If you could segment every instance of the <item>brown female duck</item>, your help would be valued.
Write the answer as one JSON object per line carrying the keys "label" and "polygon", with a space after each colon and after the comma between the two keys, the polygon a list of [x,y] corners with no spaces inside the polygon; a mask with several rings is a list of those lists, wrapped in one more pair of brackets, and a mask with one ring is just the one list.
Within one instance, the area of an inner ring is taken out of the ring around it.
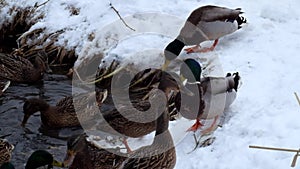
{"label": "brown female duck", "polygon": [[142,147],[134,151],[129,157],[129,158],[124,161],[120,169],[153,169],[160,168],[171,169],[175,167],[176,161],[176,154],[174,145],[173,140],[170,133],[168,129],[169,123],[169,114],[166,108],[163,104],[164,100],[160,99],[166,96],[160,93],[155,97],[151,98],[156,100],[153,103],[157,106],[156,108],[157,112],[156,112],[159,117],[156,120],[155,131],[155,136],[153,141],[151,145]]}
{"label": "brown female duck", "polygon": [[[203,6],[196,9],[190,14],[188,18],[176,39],[167,45],[165,49],[165,55],[166,61],[164,66],[164,70],[168,66],[169,62],[177,57],[180,53],[184,46],[191,45],[197,45],[191,48],[185,49],[187,53],[196,52],[207,52],[213,50],[218,43],[218,39],[224,36],[232,33],[241,28],[241,24],[246,23],[246,19],[239,15],[243,13],[241,12],[241,8],[231,9],[224,7],[215,6],[211,5],[206,5],[208,6]],[[208,40],[214,40],[214,44],[209,48],[200,48],[200,43]]]}
{"label": "brown female duck", "polygon": [[27,59],[16,55],[12,55],[0,53],[0,79],[4,79],[9,80],[13,82],[24,83],[33,83],[42,79],[44,72],[49,71],[50,71],[48,65],[43,57],[44,56],[35,56],[34,60],[34,64],[33,64]]}
{"label": "brown female duck", "polygon": [[[116,135],[118,135],[124,138],[124,143],[128,151],[128,152],[132,152],[127,143],[126,137],[131,137],[136,138],[141,137],[155,131],[156,127],[155,126],[156,122],[155,121],[156,114],[150,111],[153,107],[149,100],[145,100],[148,96],[149,92],[153,89],[159,88],[161,90],[166,93],[169,93],[172,89],[177,91],[183,86],[174,79],[179,79],[179,75],[172,75],[157,69],[147,69],[137,74],[133,79],[131,84],[129,88],[129,98],[125,96],[116,94],[117,95],[113,95],[114,99],[118,99],[119,100],[117,104],[112,100],[112,96],[108,98],[104,104],[113,105],[110,110],[106,108],[108,107],[104,106],[100,107],[103,118],[103,122],[97,126],[97,130],[101,130]],[[123,89],[117,88],[121,91]]]}
{"label": "brown female duck", "polygon": [[64,164],[65,166],[69,166],[69,169],[114,169],[118,168],[127,157],[127,154],[123,154],[117,149],[107,149],[99,148],[94,145],[86,140],[86,136],[87,135],[83,134],[78,136],[74,136],[69,139],[67,143],[67,153],[65,157]]}
{"label": "brown female duck", "polygon": [[[80,126],[79,118],[84,121],[92,119],[92,117],[97,110],[87,113],[87,111],[82,111],[85,113],[81,113],[81,109],[85,110],[88,105],[95,103],[90,103],[90,97],[94,97],[94,94],[88,95],[83,94],[83,95],[76,96],[76,112],[74,107],[73,96],[66,97],[62,99],[54,106],[50,106],[47,102],[42,99],[36,98],[31,98],[25,101],[24,106],[23,104],[24,117],[22,122],[22,126],[26,126],[25,125],[30,116],[39,111],[41,112],[41,120],[44,127],[55,129],[66,127]],[[99,105],[106,99],[106,95],[107,91],[105,90],[102,92],[97,92],[97,104]],[[92,106],[97,108],[99,106]],[[78,99],[79,96],[82,99]]]}

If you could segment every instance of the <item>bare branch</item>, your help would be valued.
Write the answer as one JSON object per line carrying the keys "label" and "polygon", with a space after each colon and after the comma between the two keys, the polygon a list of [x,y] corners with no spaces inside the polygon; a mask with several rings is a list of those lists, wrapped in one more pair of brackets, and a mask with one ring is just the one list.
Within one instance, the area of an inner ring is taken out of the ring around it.
{"label": "bare branch", "polygon": [[111,2],[110,4],[109,4],[111,8],[115,11],[118,16],[124,24],[125,26],[134,31],[136,31],[136,30],[128,25],[121,16],[118,11],[112,4]]}
{"label": "bare branch", "polygon": [[34,7],[36,8],[40,8],[39,7],[44,5],[50,1],[51,0],[48,0],[43,3],[38,5],[37,2]]}
{"label": "bare branch", "polygon": [[256,146],[251,146],[250,144],[249,148],[253,148],[260,149],[268,150],[283,151],[290,152],[294,152],[296,153],[293,158],[293,160],[291,166],[291,167],[295,167],[297,159],[299,155],[300,151],[300,149],[297,150],[293,149],[280,148],[272,147]]}
{"label": "bare branch", "polygon": [[296,92],[294,92],[294,93],[299,105],[300,105],[300,100]]}

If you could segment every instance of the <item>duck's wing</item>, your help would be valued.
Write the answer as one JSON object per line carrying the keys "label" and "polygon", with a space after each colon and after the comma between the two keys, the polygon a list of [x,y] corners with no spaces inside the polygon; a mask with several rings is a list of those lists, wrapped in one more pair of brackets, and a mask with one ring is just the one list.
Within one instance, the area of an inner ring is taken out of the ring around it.
{"label": "duck's wing", "polygon": [[6,54],[0,53],[0,78],[18,81],[18,79],[23,79],[23,76],[27,76],[22,73],[26,70],[24,69],[32,69],[33,67],[32,63],[28,60],[19,56],[10,55]]}
{"label": "duck's wing", "polygon": [[73,100],[71,96],[67,96],[69,97],[66,97],[62,99],[58,102],[57,101],[56,107],[58,107],[65,112],[73,112],[75,113],[74,105],[73,104]]}
{"label": "duck's wing", "polygon": [[240,16],[238,15],[244,12],[241,12],[241,8],[233,9],[231,9],[224,7],[213,6],[209,5],[210,6],[205,6],[198,8],[191,13],[187,20],[195,25],[196,25],[201,21],[209,22],[218,21],[234,20],[238,18]]}

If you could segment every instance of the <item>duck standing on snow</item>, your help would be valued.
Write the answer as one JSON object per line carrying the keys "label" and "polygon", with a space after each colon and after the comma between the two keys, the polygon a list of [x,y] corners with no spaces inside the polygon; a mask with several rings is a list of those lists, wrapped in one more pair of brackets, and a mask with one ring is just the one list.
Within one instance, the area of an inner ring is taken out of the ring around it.
{"label": "duck standing on snow", "polygon": [[[231,9],[225,7],[221,7],[208,5],[196,9],[191,13],[180,32],[180,33],[175,40],[168,44],[164,51],[165,55],[165,63],[162,69],[166,69],[171,60],[175,59],[180,53],[184,46],[197,45],[193,47],[185,49],[187,53],[198,52],[205,52],[212,51],[218,43],[218,39],[223,36],[230,34],[241,28],[241,24],[246,23],[246,19],[239,15],[244,12],[241,12],[241,8]],[[200,48],[200,43],[208,40],[214,40],[213,45],[209,48]]]}
{"label": "duck standing on snow", "polygon": [[[159,168],[170,169],[174,168],[176,163],[176,153],[173,140],[168,128],[169,126],[169,114],[166,108],[163,107],[163,103],[160,98],[164,97],[162,93],[158,93],[148,98],[151,99],[155,102],[154,105],[156,105],[157,112],[156,112],[159,117],[156,119],[156,123],[155,136],[153,141],[151,145],[145,146],[140,148],[136,150],[124,161],[122,165],[119,169],[155,169]],[[158,89],[162,90],[166,95],[167,90],[164,90],[164,86],[158,85]],[[164,109],[161,113],[159,109]]]}
{"label": "duck standing on snow", "polygon": [[[228,108],[235,99],[239,80],[240,78],[237,72],[233,75],[229,74],[225,77],[208,77],[200,79],[201,70],[201,66],[196,60],[192,59],[186,59],[180,68],[180,72],[181,76],[187,79],[186,87],[196,94],[193,96],[188,96],[183,93],[182,94],[178,93],[175,97],[175,105],[177,110],[180,110],[180,114],[184,117],[190,119],[196,119],[195,124],[187,131],[195,131],[202,126],[203,126],[200,121],[202,119],[206,120],[213,119],[213,122],[210,127],[202,131],[202,135],[208,133],[214,130],[217,125],[217,120],[222,114],[226,108]],[[194,105],[199,105],[198,107]]]}

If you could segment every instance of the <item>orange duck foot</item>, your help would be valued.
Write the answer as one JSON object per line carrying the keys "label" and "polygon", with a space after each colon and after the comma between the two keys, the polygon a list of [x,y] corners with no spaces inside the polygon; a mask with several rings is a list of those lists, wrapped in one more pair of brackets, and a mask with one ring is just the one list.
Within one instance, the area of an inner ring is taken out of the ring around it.
{"label": "orange duck foot", "polygon": [[127,153],[132,153],[132,151],[128,144],[127,139],[125,137],[123,140],[123,144],[124,144],[127,151]]}
{"label": "orange duck foot", "polygon": [[195,45],[194,47],[183,49],[188,53],[186,54],[193,53],[204,53],[208,52],[213,51],[216,46],[217,45],[219,40],[217,39],[216,39],[211,47],[207,48],[201,48],[200,45]]}
{"label": "orange duck foot", "polygon": [[214,120],[210,127],[200,132],[204,135],[208,134],[212,132],[218,127],[217,122],[217,121],[219,117],[220,116],[216,116],[214,119]]}
{"label": "orange duck foot", "polygon": [[195,124],[188,129],[187,132],[189,131],[193,131],[196,132],[199,128],[203,126],[203,124],[199,121],[201,120],[196,119],[196,120]]}
{"label": "orange duck foot", "polygon": [[194,53],[200,50],[201,50],[201,49],[200,45],[196,45],[194,46],[189,48],[183,49],[188,53],[186,54],[193,53]]}

